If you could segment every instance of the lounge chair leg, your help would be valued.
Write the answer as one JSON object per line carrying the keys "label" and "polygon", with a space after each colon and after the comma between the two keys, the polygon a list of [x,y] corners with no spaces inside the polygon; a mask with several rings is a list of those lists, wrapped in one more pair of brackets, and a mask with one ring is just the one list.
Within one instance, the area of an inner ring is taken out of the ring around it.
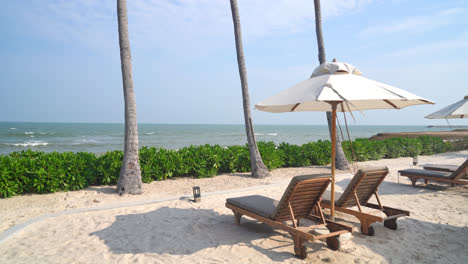
{"label": "lounge chair leg", "polygon": [[333,250],[338,250],[340,247],[340,243],[339,236],[334,236],[332,237],[327,237],[326,239],[327,247]]}
{"label": "lounge chair leg", "polygon": [[294,242],[294,251],[296,256],[301,259],[305,259],[307,256],[306,247],[303,245],[306,240],[296,235],[291,234],[292,237]]}
{"label": "lounge chair leg", "polygon": [[362,219],[361,221],[360,219],[361,225],[361,232],[366,235],[371,236],[375,235],[374,234],[374,229],[371,225],[367,219]]}
{"label": "lounge chair leg", "polygon": [[242,215],[241,213],[233,211],[234,212],[235,220],[236,224],[239,225],[240,225],[240,222]]}
{"label": "lounge chair leg", "polygon": [[412,186],[415,187],[415,185],[418,179],[416,178],[417,179],[411,178],[410,179],[412,183]]}
{"label": "lounge chair leg", "polygon": [[384,226],[392,230],[396,230],[397,228],[397,219],[393,219],[389,220],[385,220],[384,222]]}
{"label": "lounge chair leg", "polygon": [[[337,236],[327,237],[326,239],[327,247],[333,250],[337,250],[340,248],[340,244],[339,235],[335,235]],[[330,233],[342,230],[347,230],[340,225],[336,223],[329,221],[326,226]]]}

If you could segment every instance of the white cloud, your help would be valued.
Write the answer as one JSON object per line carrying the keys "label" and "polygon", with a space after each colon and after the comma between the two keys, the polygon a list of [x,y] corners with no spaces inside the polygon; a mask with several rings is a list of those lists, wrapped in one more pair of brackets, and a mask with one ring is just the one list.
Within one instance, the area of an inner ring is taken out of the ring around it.
{"label": "white cloud", "polygon": [[[314,5],[312,0],[282,0],[278,1],[264,0],[250,1],[252,0],[240,0],[239,4],[241,19],[241,23],[245,25],[245,33],[251,36],[257,36],[296,32],[309,31],[314,28]],[[322,1],[321,8],[322,18],[325,20],[330,17],[339,16],[349,12],[357,12],[372,1],[368,0],[332,0],[330,1]]]}
{"label": "white cloud", "polygon": [[[180,42],[211,40],[228,37],[232,38],[232,21],[229,0],[133,0],[128,2],[130,37],[140,43],[145,43],[149,46],[169,46],[176,45]],[[78,1],[58,0],[45,3],[41,0],[36,0],[27,8],[17,8],[23,15],[22,17],[32,24],[36,31],[48,38],[64,41],[78,41],[92,47],[100,46],[105,48],[108,41],[115,41],[116,35],[116,11],[115,0],[84,0]],[[313,1],[309,0],[238,0],[242,27],[245,39],[295,32],[308,31],[313,29],[314,10]],[[322,15],[324,19],[350,12],[357,12],[373,0],[330,0],[322,2]]]}
{"label": "white cloud", "polygon": [[461,18],[466,15],[466,10],[462,8],[451,8],[436,13],[431,15],[417,16],[410,17],[403,20],[398,21],[394,21],[389,24],[384,24],[372,26],[365,29],[360,32],[358,36],[365,37],[374,37],[380,35],[390,34],[409,33],[414,33],[425,32],[433,30],[452,23],[457,19]]}
{"label": "white cloud", "polygon": [[450,50],[459,50],[464,54],[468,48],[468,32],[465,32],[460,35],[455,38],[456,39],[438,41],[424,44],[404,49],[396,51],[388,55],[390,56],[407,57],[412,56],[425,55],[430,54],[428,55],[439,53],[437,54],[443,53]]}

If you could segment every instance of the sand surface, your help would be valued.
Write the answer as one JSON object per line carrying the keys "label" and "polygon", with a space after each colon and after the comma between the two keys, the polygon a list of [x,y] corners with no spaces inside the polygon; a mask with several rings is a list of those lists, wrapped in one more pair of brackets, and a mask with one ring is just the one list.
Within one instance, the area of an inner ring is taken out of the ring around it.
{"label": "sand surface", "polygon": [[[412,216],[399,219],[397,231],[386,229],[382,223],[374,223],[375,236],[371,237],[360,234],[358,220],[351,216],[337,213],[337,220],[355,227],[355,231],[349,240],[344,241],[338,251],[329,250],[324,242],[306,242],[308,256],[305,261],[297,259],[293,254],[292,240],[289,234],[245,217],[240,226],[235,225],[233,213],[224,206],[226,198],[257,194],[279,199],[291,178],[296,175],[316,173],[327,173],[331,170],[327,166],[278,169],[272,171],[272,176],[266,179],[254,179],[245,174],[222,175],[207,179],[182,178],[145,184],[143,195],[117,196],[114,187],[91,187],[81,191],[40,195],[26,195],[0,200],[0,263],[225,263],[405,263],[468,263],[468,194],[468,187],[448,187],[434,183],[429,186],[413,188],[406,177],[400,177],[398,185],[398,170],[412,167],[412,158],[400,158],[358,163],[354,165],[386,165],[392,170],[379,189],[380,197],[384,205],[410,211]],[[468,150],[431,156],[419,156],[419,163],[460,164],[468,158]],[[353,172],[337,171],[337,191],[343,191],[353,176]],[[202,203],[194,203],[188,198],[178,197],[191,195],[193,186],[200,186],[202,194]],[[156,202],[130,206],[129,202],[144,203],[150,201]],[[221,191],[227,192],[203,196],[209,193]],[[170,200],[161,202],[155,200],[165,198]],[[77,212],[88,208],[92,211]],[[123,206],[112,209],[101,208]]]}

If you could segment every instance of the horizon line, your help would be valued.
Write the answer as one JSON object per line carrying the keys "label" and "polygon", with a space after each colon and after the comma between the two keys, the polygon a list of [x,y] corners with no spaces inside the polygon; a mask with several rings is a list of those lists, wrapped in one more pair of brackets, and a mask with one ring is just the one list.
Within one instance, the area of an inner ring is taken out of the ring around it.
{"label": "horizon line", "polygon": [[[118,122],[79,122],[69,121],[65,122],[61,121],[0,121],[0,123],[31,123],[54,124],[109,124],[124,125],[124,122],[116,123]],[[138,122],[137,125],[198,125],[246,125],[243,123],[156,123]],[[394,125],[384,124],[350,124],[347,126],[440,126],[442,125],[430,124],[408,125],[403,124],[399,125],[395,124]],[[329,126],[326,124],[306,124],[302,123],[294,124],[281,124],[261,123],[253,124],[255,125],[285,126]],[[468,125],[454,125],[451,127],[465,127]]]}

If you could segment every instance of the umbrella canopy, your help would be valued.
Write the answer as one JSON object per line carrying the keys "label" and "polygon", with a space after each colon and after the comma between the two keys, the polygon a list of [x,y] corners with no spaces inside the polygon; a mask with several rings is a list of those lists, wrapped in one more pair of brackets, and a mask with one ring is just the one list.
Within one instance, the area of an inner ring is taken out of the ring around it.
{"label": "umbrella canopy", "polygon": [[457,102],[446,107],[427,116],[424,118],[431,119],[451,119],[464,118],[468,118],[468,95],[464,97],[464,99]]}
{"label": "umbrella canopy", "polygon": [[286,112],[307,111],[332,111],[332,105],[328,102],[346,102],[336,109],[338,112],[373,109],[400,109],[411,105],[426,104],[433,104],[433,102],[398,88],[362,77],[360,71],[350,64],[337,62],[323,64],[316,68],[314,72],[310,78],[290,88],[270,97],[265,100],[258,103],[255,106],[257,110],[276,113]]}
{"label": "umbrella canopy", "polygon": [[355,67],[348,63],[335,62],[322,64],[316,68],[310,78],[255,105],[257,110],[276,113],[286,112],[309,111],[332,111],[332,157],[331,172],[332,176],[331,191],[331,218],[334,219],[335,157],[336,133],[336,112],[350,112],[356,110],[379,109],[400,109],[411,105],[426,104],[434,104],[434,102],[415,95],[404,90],[362,77],[360,71]]}

